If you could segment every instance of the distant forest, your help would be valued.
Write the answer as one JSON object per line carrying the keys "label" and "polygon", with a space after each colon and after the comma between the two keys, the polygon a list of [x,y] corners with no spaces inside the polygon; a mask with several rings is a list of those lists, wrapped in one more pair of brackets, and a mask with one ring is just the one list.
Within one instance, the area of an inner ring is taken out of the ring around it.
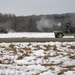
{"label": "distant forest", "polygon": [[70,13],[60,14],[46,15],[38,15],[24,16],[17,16],[13,14],[4,14],[0,13],[0,28],[5,28],[10,30],[14,30],[16,32],[45,32],[60,31],[64,31],[65,29],[65,25],[66,23],[70,23],[72,26],[75,33],[75,13]]}

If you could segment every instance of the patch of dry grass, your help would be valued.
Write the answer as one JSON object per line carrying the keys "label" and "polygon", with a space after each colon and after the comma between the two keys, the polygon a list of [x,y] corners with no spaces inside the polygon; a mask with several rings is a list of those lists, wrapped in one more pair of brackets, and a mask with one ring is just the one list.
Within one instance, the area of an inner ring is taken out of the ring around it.
{"label": "patch of dry grass", "polygon": [[16,45],[11,44],[10,43],[9,48],[6,49],[8,50],[12,50],[14,54],[17,54],[16,48],[14,46]]}
{"label": "patch of dry grass", "polygon": [[30,46],[32,44],[30,43],[27,45]]}
{"label": "patch of dry grass", "polygon": [[30,56],[30,52],[31,53],[33,52],[30,50],[28,51],[27,51],[17,58],[19,60],[20,60],[26,56]]}
{"label": "patch of dry grass", "polygon": [[49,45],[42,45],[46,48],[43,50],[50,50],[51,48],[51,46]]}
{"label": "patch of dry grass", "polygon": [[62,75],[63,73],[68,71],[68,69],[63,69],[56,75]]}
{"label": "patch of dry grass", "polygon": [[57,50],[57,46],[55,44],[53,47],[53,50]]}
{"label": "patch of dry grass", "polygon": [[72,46],[68,47],[68,49],[75,49],[75,46],[70,45]]}
{"label": "patch of dry grass", "polygon": [[61,47],[66,47],[66,45],[61,45]]}
{"label": "patch of dry grass", "polygon": [[75,55],[71,56],[69,56],[69,58],[74,59],[75,59]]}
{"label": "patch of dry grass", "polygon": [[70,65],[63,67],[66,68],[70,68],[68,69],[75,68],[75,65]]}
{"label": "patch of dry grass", "polygon": [[49,56],[44,56],[43,59],[46,59],[44,60],[48,59]]}
{"label": "patch of dry grass", "polygon": [[13,64],[14,62],[14,61],[10,59],[6,59],[2,61],[2,64]]}
{"label": "patch of dry grass", "polygon": [[26,51],[31,50],[31,48],[29,48],[26,47],[22,49]]}
{"label": "patch of dry grass", "polygon": [[38,50],[43,49],[39,46],[41,45],[36,45],[38,46],[34,46],[35,50]]}
{"label": "patch of dry grass", "polygon": [[24,56],[30,56],[30,52],[26,51],[27,52],[22,55]]}
{"label": "patch of dry grass", "polygon": [[20,56],[16,59],[19,60],[20,60],[24,57],[22,56]]}
{"label": "patch of dry grass", "polygon": [[48,68],[53,71],[56,69],[52,67]]}
{"label": "patch of dry grass", "polygon": [[12,49],[15,47],[13,46],[15,45],[11,44],[8,46]]}
{"label": "patch of dry grass", "polygon": [[0,48],[5,48],[5,46],[0,46]]}
{"label": "patch of dry grass", "polygon": [[0,64],[2,64],[2,60],[0,60]]}
{"label": "patch of dry grass", "polygon": [[61,70],[60,71],[58,74],[59,75],[65,74],[63,73],[66,72],[70,70],[70,71],[74,69],[72,68],[75,68],[75,65],[69,65],[62,68],[65,68]]}
{"label": "patch of dry grass", "polygon": [[56,75],[61,75],[65,73],[63,72],[66,72],[70,70],[71,72],[71,69],[63,69]]}
{"label": "patch of dry grass", "polygon": [[57,66],[63,64],[62,60],[61,62],[60,62],[56,64],[51,63],[49,64],[40,64],[43,66],[47,66],[45,67],[50,66]]}
{"label": "patch of dry grass", "polygon": [[21,49],[19,49],[20,54],[21,53],[23,53],[25,52]]}

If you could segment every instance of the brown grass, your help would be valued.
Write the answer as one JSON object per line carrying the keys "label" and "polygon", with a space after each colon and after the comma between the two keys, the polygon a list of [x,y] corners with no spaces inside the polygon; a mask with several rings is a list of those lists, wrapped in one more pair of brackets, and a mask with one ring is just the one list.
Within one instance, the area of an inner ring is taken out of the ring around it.
{"label": "brown grass", "polygon": [[30,56],[30,53],[32,53],[31,50],[29,51],[27,51],[17,58],[19,60],[20,60],[26,56]]}
{"label": "brown grass", "polygon": [[[9,59],[4,59],[6,60],[3,60],[2,64],[11,64],[15,62]],[[6,61],[8,62],[5,62]]]}
{"label": "brown grass", "polygon": [[62,75],[63,73],[69,71],[69,70],[73,70],[74,67],[75,69],[75,65],[70,65],[68,66],[62,67],[66,69],[62,69],[58,74],[58,75]]}
{"label": "brown grass", "polygon": [[57,50],[57,48],[55,44],[53,47],[53,50]]}
{"label": "brown grass", "polygon": [[5,48],[5,46],[1,46],[1,48]]}
{"label": "brown grass", "polygon": [[0,64],[2,64],[2,60],[0,60]]}
{"label": "brown grass", "polygon": [[16,54],[17,54],[16,48],[13,48],[13,53]]}
{"label": "brown grass", "polygon": [[71,65],[63,67],[66,68],[70,68],[68,69],[75,68],[75,65]]}
{"label": "brown grass", "polygon": [[50,67],[50,70],[54,71],[55,69],[56,68]]}
{"label": "brown grass", "polygon": [[32,44],[30,43],[27,45],[30,46]]}
{"label": "brown grass", "polygon": [[69,56],[69,58],[74,59],[75,59],[75,55],[73,56]]}
{"label": "brown grass", "polygon": [[70,49],[75,49],[75,46],[70,45],[72,46],[68,47]]}
{"label": "brown grass", "polygon": [[11,45],[10,43],[9,48],[6,49],[8,50],[12,50],[14,54],[18,54],[17,53],[16,49],[12,43]]}
{"label": "brown grass", "polygon": [[15,47],[13,46],[15,45],[11,44],[8,46],[12,49]]}
{"label": "brown grass", "polygon": [[56,75],[61,75],[65,73],[63,72],[66,72],[72,69],[63,69]]}
{"label": "brown grass", "polygon": [[62,61],[56,64],[51,64],[53,63],[47,64],[40,64],[43,66],[47,66],[45,67],[50,66],[57,66],[62,64],[63,62]]}
{"label": "brown grass", "polygon": [[49,45],[45,45],[44,46],[46,49],[43,50],[50,50],[51,46]]}
{"label": "brown grass", "polygon": [[24,57],[22,56],[20,56],[16,59],[19,60],[20,60]]}
{"label": "brown grass", "polygon": [[43,59],[46,59],[44,60],[48,59],[48,56],[44,56]]}
{"label": "brown grass", "polygon": [[30,56],[31,51],[25,51],[27,52],[22,55],[24,56]]}
{"label": "brown grass", "polygon": [[68,69],[63,69],[56,75],[62,75],[63,73],[68,71]]}
{"label": "brown grass", "polygon": [[36,45],[38,46],[34,46],[35,50],[38,50],[43,49],[39,46],[41,45]]}
{"label": "brown grass", "polygon": [[29,51],[27,50],[31,50],[31,48],[28,48],[26,47],[22,49]]}
{"label": "brown grass", "polygon": [[24,51],[20,49],[19,51],[20,53],[24,53]]}
{"label": "brown grass", "polygon": [[61,47],[66,47],[66,45],[61,45]]}

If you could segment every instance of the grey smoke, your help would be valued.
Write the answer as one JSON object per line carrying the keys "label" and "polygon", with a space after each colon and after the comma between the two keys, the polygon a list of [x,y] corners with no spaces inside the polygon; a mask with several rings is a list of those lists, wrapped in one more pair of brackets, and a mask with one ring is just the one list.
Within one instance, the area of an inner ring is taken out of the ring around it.
{"label": "grey smoke", "polygon": [[7,29],[11,28],[11,23],[12,22],[8,21],[4,23],[2,23],[0,24],[0,28],[4,28]]}
{"label": "grey smoke", "polygon": [[39,21],[36,22],[37,28],[38,29],[40,30],[38,31],[43,31],[44,28],[49,28],[47,29],[54,27],[52,26],[57,24],[53,21],[53,20],[45,18],[46,17],[42,17]]}

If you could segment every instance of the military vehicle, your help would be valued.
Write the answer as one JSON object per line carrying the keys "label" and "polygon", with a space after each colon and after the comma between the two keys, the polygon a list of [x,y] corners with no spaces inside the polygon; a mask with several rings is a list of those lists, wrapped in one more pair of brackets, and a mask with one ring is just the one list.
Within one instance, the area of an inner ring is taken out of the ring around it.
{"label": "military vehicle", "polygon": [[55,31],[54,34],[55,32],[55,37],[58,38],[63,38],[63,36],[75,36],[75,32],[74,34],[75,30],[75,29],[70,23],[66,23],[65,28],[65,30],[63,31]]}

